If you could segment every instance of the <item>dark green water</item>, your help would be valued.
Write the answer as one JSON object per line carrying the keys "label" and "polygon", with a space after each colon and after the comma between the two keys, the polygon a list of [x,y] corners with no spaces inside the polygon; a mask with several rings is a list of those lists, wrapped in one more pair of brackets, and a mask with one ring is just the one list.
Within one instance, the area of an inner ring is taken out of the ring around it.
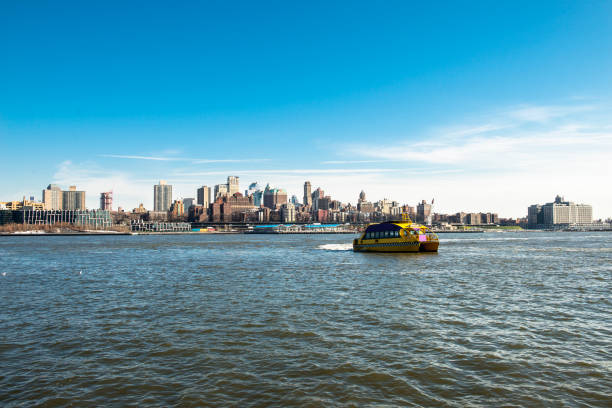
{"label": "dark green water", "polygon": [[7,406],[347,406],[612,406],[612,233],[531,233],[442,234],[439,254],[372,254],[348,252],[353,235],[307,236],[234,236],[0,237],[0,406]]}

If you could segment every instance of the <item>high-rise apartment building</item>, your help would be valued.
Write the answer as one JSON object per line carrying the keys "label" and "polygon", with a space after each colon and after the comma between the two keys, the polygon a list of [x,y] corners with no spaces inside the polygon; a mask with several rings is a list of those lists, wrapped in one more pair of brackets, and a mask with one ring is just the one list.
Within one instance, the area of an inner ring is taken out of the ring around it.
{"label": "high-rise apartment building", "polygon": [[193,198],[185,198],[181,201],[183,201],[184,209],[185,212],[188,212],[190,207],[195,204],[195,199]]}
{"label": "high-rise apartment building", "polygon": [[319,210],[319,200],[323,198],[324,198],[324,192],[319,186],[311,195],[312,210],[315,212]]}
{"label": "high-rise apartment building", "polygon": [[202,206],[207,209],[209,207],[210,203],[210,188],[204,185],[198,189],[197,190],[197,204]]}
{"label": "high-rise apartment building", "polygon": [[68,191],[62,191],[62,206],[64,210],[85,210],[86,206],[85,199],[85,191],[77,191],[76,186],[70,186]]}
{"label": "high-rise apartment building", "polygon": [[528,227],[534,227],[538,225],[543,225],[542,210],[542,206],[538,204],[535,204],[528,207]]}
{"label": "high-rise apartment building", "polygon": [[284,223],[291,223],[295,222],[296,218],[296,216],[295,205],[291,203],[286,203],[288,204],[284,204],[281,208],[281,221]]}
{"label": "high-rise apartment building", "polygon": [[63,196],[61,188],[55,184],[50,184],[46,189],[42,191],[43,203],[45,210],[63,210]]}
{"label": "high-rise apartment building", "polygon": [[283,189],[271,188],[268,184],[264,190],[263,199],[263,205],[268,208],[273,209],[278,209],[283,205],[287,203],[287,192]]}
{"label": "high-rise apartment building", "polygon": [[218,200],[217,199],[226,195],[228,195],[228,185],[226,184],[219,184],[214,186],[214,201]]}
{"label": "high-rise apartment building", "polygon": [[576,204],[573,202],[565,201],[563,197],[556,195],[554,202],[541,205],[533,205],[528,208],[528,227],[533,228],[540,226],[549,227],[577,224],[584,225],[592,223],[592,206],[585,204]]}
{"label": "high-rise apartment building", "polygon": [[425,200],[422,200],[422,202],[418,204],[417,203],[416,220],[418,222],[431,224],[431,220],[432,204],[428,204]]}
{"label": "high-rise apartment building", "polygon": [[239,188],[239,177],[237,176],[228,176],[227,181],[227,190],[229,195],[231,196],[240,191]]}
{"label": "high-rise apartment building", "polygon": [[168,185],[164,180],[161,180],[158,185],[154,185],[154,212],[165,212],[169,211],[172,201],[172,185]]}
{"label": "high-rise apartment building", "polygon": [[359,195],[358,202],[358,203],[363,202],[367,201],[366,200],[366,193],[362,190]]}
{"label": "high-rise apartment building", "polygon": [[183,201],[179,199],[180,200],[175,200],[171,205],[169,210],[173,217],[179,217],[185,214],[184,204]]}
{"label": "high-rise apartment building", "polygon": [[63,191],[57,184],[51,184],[42,192],[43,200],[43,205],[45,210],[86,210],[85,191],[77,191],[76,186],[70,186],[68,190]]}
{"label": "high-rise apartment building", "polygon": [[112,191],[110,192],[102,192],[100,196],[100,208],[101,210],[105,210],[112,211],[112,204],[113,200]]}
{"label": "high-rise apartment building", "polygon": [[246,190],[245,191],[245,196],[247,197],[253,195],[256,191],[261,190],[261,188],[257,182],[255,182],[250,184],[248,189]]}
{"label": "high-rise apartment building", "polygon": [[303,204],[306,206],[311,206],[312,204],[311,188],[311,184],[309,180],[304,183],[304,199]]}

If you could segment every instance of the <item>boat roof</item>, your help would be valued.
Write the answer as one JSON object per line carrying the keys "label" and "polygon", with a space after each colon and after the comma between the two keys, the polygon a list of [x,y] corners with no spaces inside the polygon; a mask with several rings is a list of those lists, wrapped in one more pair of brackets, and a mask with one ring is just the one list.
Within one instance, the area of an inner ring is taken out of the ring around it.
{"label": "boat roof", "polygon": [[410,222],[396,221],[389,221],[380,223],[371,224],[366,228],[366,232],[389,231],[394,231],[402,229],[422,229],[427,227],[420,224]]}

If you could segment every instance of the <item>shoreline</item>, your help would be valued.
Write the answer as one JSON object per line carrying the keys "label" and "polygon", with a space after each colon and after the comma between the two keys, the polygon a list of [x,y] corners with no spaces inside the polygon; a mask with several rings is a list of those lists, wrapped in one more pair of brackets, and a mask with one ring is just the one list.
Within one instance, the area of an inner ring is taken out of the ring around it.
{"label": "shoreline", "polygon": [[[256,233],[249,231],[227,231],[205,232],[192,232],[187,232],[44,232],[0,233],[0,237],[35,237],[45,236],[49,237],[54,236],[127,236],[150,235],[195,235],[193,236],[240,234],[249,235],[353,235],[361,233],[357,231],[353,232],[348,231],[330,232],[325,231],[319,232],[266,232]],[[581,232],[612,232],[612,230],[523,230],[515,232],[566,232],[570,233]],[[480,230],[478,231],[432,231],[438,234],[479,234],[487,232],[507,232],[504,230],[492,230],[484,231]]]}

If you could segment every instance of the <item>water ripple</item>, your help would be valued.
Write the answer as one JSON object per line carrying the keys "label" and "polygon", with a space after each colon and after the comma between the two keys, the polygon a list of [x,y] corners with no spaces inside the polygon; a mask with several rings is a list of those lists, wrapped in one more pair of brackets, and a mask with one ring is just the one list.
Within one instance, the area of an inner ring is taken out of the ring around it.
{"label": "water ripple", "polygon": [[609,326],[612,276],[612,233],[487,233],[443,236],[439,254],[372,254],[351,252],[351,236],[136,236],[0,238],[0,333],[0,402],[2,406],[150,405],[155,406],[450,406],[608,406],[612,400],[612,330]]}

